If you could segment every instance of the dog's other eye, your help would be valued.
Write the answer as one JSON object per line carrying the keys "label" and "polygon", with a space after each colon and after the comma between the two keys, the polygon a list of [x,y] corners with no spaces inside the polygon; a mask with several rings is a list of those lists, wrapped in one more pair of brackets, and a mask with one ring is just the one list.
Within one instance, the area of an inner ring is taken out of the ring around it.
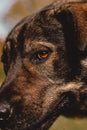
{"label": "dog's other eye", "polygon": [[32,62],[35,63],[41,63],[47,60],[50,54],[50,51],[39,51],[35,53],[32,58]]}

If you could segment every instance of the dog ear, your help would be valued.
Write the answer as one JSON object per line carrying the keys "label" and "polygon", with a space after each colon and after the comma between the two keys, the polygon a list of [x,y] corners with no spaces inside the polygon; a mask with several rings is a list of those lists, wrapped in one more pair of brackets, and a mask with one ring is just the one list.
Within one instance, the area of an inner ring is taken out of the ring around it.
{"label": "dog ear", "polygon": [[56,8],[55,14],[57,15],[55,15],[58,21],[62,24],[63,27],[64,37],[65,35],[66,50],[67,55],[68,59],[70,65],[73,69],[74,70],[78,68],[80,64],[81,59],[86,57],[87,55],[87,3],[85,2],[80,2],[74,3],[76,2],[71,2],[67,4],[63,4],[58,10]]}

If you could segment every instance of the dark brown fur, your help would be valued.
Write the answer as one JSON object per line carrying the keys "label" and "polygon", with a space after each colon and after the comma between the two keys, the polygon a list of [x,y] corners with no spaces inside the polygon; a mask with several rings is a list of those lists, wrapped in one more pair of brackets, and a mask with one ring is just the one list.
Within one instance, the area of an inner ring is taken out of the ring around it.
{"label": "dark brown fur", "polygon": [[[6,40],[3,50],[2,60],[4,64],[4,69],[6,74],[6,78],[0,89],[0,114],[2,114],[2,109],[11,109],[8,117],[5,115],[0,115],[0,127],[3,130],[11,129],[9,130],[48,130],[51,125],[56,118],[60,115],[69,116],[69,117],[76,116],[83,116],[81,117],[87,116],[87,2],[70,2],[62,0],[62,2],[57,1],[42,10],[34,15],[25,18],[16,26],[14,28],[9,35]],[[44,59],[38,59],[38,53],[45,51],[49,54],[47,58],[43,60]]]}

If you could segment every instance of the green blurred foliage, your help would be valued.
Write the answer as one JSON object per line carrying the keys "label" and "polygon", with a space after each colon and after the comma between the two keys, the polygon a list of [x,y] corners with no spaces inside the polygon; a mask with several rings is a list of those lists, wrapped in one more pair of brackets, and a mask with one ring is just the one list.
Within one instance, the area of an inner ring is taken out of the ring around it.
{"label": "green blurred foliage", "polygon": [[[0,85],[2,83],[5,77],[4,71],[3,70],[3,66],[2,62],[0,62]],[[1,58],[3,47],[4,41],[0,39],[0,61],[1,59]]]}
{"label": "green blurred foliage", "polygon": [[60,116],[54,123],[52,127],[51,126],[50,130],[87,130],[87,119],[83,119],[75,118],[76,119],[67,118]]}
{"label": "green blurred foliage", "polygon": [[1,62],[0,64],[0,85],[2,83],[5,77],[4,71],[3,70],[3,66]]}

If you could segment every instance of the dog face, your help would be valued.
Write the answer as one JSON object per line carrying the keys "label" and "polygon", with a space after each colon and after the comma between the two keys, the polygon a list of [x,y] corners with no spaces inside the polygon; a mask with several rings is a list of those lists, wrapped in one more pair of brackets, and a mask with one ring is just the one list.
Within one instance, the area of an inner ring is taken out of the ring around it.
{"label": "dog face", "polygon": [[[86,32],[86,26],[84,29],[84,22],[87,23],[84,16],[84,19],[81,14],[87,15],[86,11],[87,7],[86,3],[68,3],[64,5],[60,5],[59,2],[56,2],[41,11],[33,16],[24,18],[11,32],[7,38],[3,50],[2,60],[4,64],[4,69],[6,74],[6,78],[0,89],[0,128],[4,130],[4,129],[17,130],[28,130],[26,129],[32,130],[36,129],[37,130],[45,130],[49,128],[53,122],[59,115],[74,116],[87,116],[87,101],[86,103],[87,95],[86,79],[87,69],[86,71],[87,65],[86,58],[87,54],[86,47],[86,41],[87,37]],[[81,35],[81,37],[78,36]]]}

